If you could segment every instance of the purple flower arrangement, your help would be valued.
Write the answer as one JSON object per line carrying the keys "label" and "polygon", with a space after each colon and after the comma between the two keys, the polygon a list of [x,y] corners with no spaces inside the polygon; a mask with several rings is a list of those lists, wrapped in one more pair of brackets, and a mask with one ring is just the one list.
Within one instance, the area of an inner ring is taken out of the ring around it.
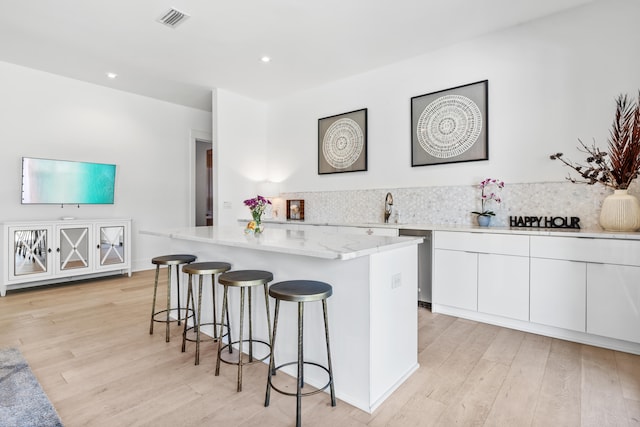
{"label": "purple flower arrangement", "polygon": [[261,217],[265,210],[267,205],[271,205],[270,201],[262,196],[258,195],[254,198],[245,200],[243,202],[250,210],[254,221],[259,225],[261,221]]}

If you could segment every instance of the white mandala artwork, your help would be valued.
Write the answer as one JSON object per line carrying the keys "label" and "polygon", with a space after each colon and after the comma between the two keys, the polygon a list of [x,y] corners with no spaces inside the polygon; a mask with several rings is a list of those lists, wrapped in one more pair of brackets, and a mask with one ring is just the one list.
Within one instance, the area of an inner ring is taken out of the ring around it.
{"label": "white mandala artwork", "polygon": [[323,154],[326,160],[333,168],[340,169],[348,168],[356,162],[362,153],[364,145],[364,135],[362,130],[358,124],[353,120],[348,118],[342,118],[331,124],[324,136],[322,143]]}
{"label": "white mandala artwork", "polygon": [[465,96],[457,95],[445,95],[431,102],[422,112],[417,122],[417,139],[423,150],[433,157],[446,159],[457,156],[465,152],[474,145],[481,133],[483,123],[481,111],[475,102]]}

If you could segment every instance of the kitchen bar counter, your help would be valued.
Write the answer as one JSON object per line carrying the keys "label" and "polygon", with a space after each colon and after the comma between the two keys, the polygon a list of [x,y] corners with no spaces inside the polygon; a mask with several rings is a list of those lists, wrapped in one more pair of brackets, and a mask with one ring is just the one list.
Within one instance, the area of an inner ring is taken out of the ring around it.
{"label": "kitchen bar counter", "polygon": [[[169,238],[171,253],[190,253],[196,255],[199,261],[219,261],[231,263],[234,270],[257,269],[272,271],[275,282],[297,279],[319,280],[333,285],[333,295],[327,300],[336,397],[370,414],[417,369],[417,249],[423,238],[343,235],[315,230],[276,229],[268,226],[260,236],[244,235],[244,226],[228,227],[199,227],[170,230],[143,231],[139,232],[151,239]],[[305,306],[305,360],[326,364],[321,304],[310,303]],[[296,360],[297,310],[295,304],[281,304],[278,341],[275,351],[277,364]],[[252,305],[254,319],[253,332],[256,339],[267,340],[268,334],[266,325],[262,292],[254,292]],[[239,296],[236,289],[230,289],[230,307],[233,336],[238,337]],[[305,381],[314,386],[326,384],[326,374],[310,368],[305,374]],[[211,299],[207,290],[203,298],[203,322],[211,321]],[[295,364],[284,371],[295,377]],[[201,358],[213,358],[216,354],[202,354]]]}
{"label": "kitchen bar counter", "polygon": [[394,249],[419,244],[422,239],[413,237],[366,236],[329,234],[320,230],[294,230],[270,228],[267,226],[264,232],[256,235],[244,233],[244,227],[192,227],[180,229],[159,231],[140,231],[144,234],[218,245],[287,254],[301,255],[319,258],[342,260],[352,259]]}

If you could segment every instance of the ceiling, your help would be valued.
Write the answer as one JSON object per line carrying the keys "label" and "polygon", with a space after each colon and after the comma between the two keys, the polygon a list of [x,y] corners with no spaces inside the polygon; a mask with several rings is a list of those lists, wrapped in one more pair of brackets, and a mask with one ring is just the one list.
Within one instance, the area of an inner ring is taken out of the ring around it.
{"label": "ceiling", "polygon": [[[66,0],[0,0],[0,60],[208,111],[211,107],[211,88],[218,87],[259,100],[267,101],[405,59],[464,40],[589,3],[596,0],[325,0],[312,2],[303,0],[113,0],[106,1]],[[167,27],[155,21],[172,7],[191,16],[175,28]],[[118,73],[115,80],[106,78],[106,72]],[[266,54],[273,59],[265,64],[259,59]]]}

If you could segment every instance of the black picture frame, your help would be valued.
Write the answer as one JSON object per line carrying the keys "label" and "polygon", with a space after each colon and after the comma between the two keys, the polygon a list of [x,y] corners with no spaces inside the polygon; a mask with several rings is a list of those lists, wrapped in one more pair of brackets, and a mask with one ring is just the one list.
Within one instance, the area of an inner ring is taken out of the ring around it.
{"label": "black picture frame", "polygon": [[480,81],[418,96],[411,97],[411,167],[486,160],[489,160],[488,139],[488,80]]}
{"label": "black picture frame", "polygon": [[367,108],[362,109],[318,119],[318,175],[326,174],[367,171]]}

